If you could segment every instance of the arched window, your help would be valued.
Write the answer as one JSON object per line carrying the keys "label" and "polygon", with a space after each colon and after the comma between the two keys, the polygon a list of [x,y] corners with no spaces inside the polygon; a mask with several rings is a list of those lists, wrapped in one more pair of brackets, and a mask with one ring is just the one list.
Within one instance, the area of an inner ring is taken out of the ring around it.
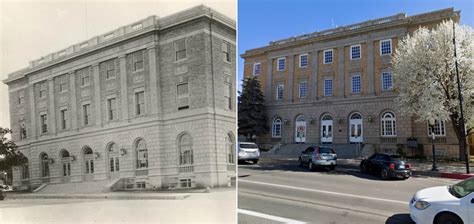
{"label": "arched window", "polygon": [[273,119],[272,128],[272,137],[277,138],[281,137],[282,125],[282,121],[280,117],[275,117],[274,121]]}
{"label": "arched window", "polygon": [[108,144],[107,149],[109,161],[109,167],[110,175],[115,177],[117,176],[113,173],[120,171],[120,165],[118,148],[117,144],[113,143]]}
{"label": "arched window", "polygon": [[62,151],[61,149],[60,155],[63,172],[63,174],[62,172],[63,177],[67,177],[71,176],[71,161],[69,152],[67,150],[63,149]]}
{"label": "arched window", "polygon": [[193,166],[192,166],[194,162],[193,160],[192,141],[191,137],[189,134],[185,133],[180,136],[178,142],[178,147],[180,156],[179,157],[180,172],[192,172],[193,170]]}
{"label": "arched window", "polygon": [[93,153],[92,149],[90,147],[86,146],[83,150],[83,157],[85,170],[84,170],[86,175],[90,175],[94,174],[94,170],[95,170]]}
{"label": "arched window", "polygon": [[93,154],[93,152],[91,148],[87,147],[83,150],[83,154],[85,155],[89,155]]}
{"label": "arched window", "polygon": [[381,135],[384,136],[396,136],[396,118],[394,113],[392,112],[386,112],[382,114],[381,121]]}
{"label": "arched window", "polygon": [[136,146],[137,165],[137,168],[147,168],[148,166],[148,156],[146,144],[144,140],[142,139],[141,139],[137,141]]}
{"label": "arched window", "polygon": [[327,121],[331,120],[332,121],[333,120],[331,116],[332,115],[326,114],[322,117],[321,121],[322,120],[329,120]]}
{"label": "arched window", "polygon": [[46,153],[42,153],[40,156],[41,164],[41,177],[48,177],[50,176],[49,167],[49,163],[50,161],[48,155]]}
{"label": "arched window", "polygon": [[230,133],[226,135],[226,147],[228,156],[227,159],[227,163],[232,164],[236,163],[235,162],[235,154],[236,150],[235,147],[234,140],[231,134]]}
{"label": "arched window", "polygon": [[359,113],[355,113],[351,115],[350,119],[354,119],[352,120],[357,119],[362,119],[362,117]]}
{"label": "arched window", "polygon": [[62,150],[60,154],[61,159],[62,158],[66,158],[70,157],[69,152],[66,150]]}

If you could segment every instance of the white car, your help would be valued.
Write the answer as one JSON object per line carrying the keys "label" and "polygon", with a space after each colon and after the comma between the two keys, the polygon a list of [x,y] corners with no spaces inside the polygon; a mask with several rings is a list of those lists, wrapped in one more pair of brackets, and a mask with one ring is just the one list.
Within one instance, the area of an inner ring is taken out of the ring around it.
{"label": "white car", "polygon": [[427,188],[419,191],[415,193],[409,204],[411,219],[418,224],[474,224],[474,177],[470,178],[450,186],[443,186]]}
{"label": "white car", "polygon": [[238,147],[238,158],[239,162],[250,161],[254,162],[253,163],[253,164],[257,164],[260,156],[260,151],[258,147],[255,143],[251,142],[239,142]]}

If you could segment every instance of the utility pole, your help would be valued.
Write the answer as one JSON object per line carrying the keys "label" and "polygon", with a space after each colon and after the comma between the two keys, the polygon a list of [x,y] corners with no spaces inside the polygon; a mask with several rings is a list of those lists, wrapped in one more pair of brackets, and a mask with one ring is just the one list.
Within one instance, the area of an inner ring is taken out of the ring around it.
{"label": "utility pole", "polygon": [[461,90],[461,85],[459,77],[458,65],[457,60],[456,46],[455,39],[455,23],[453,20],[453,38],[454,54],[455,64],[456,74],[458,93],[458,97],[459,101],[461,120],[461,140],[460,144],[462,144],[463,149],[465,153],[466,167],[466,173],[469,174],[470,172],[470,159],[469,152],[466,148],[467,144],[466,140],[466,136],[465,123],[463,111],[463,98]]}

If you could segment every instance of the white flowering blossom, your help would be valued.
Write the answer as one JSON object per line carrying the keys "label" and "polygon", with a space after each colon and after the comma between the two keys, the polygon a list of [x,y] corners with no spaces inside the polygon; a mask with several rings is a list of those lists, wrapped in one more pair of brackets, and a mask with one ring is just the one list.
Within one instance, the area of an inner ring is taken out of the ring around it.
{"label": "white flowering blossom", "polygon": [[[393,58],[394,84],[399,93],[398,101],[401,114],[418,117],[418,121],[427,121],[431,123],[435,120],[451,121],[456,129],[456,133],[460,139],[460,116],[453,41],[453,21],[445,21],[433,29],[421,28],[401,41]],[[474,124],[474,33],[472,28],[455,24],[456,48],[459,76],[462,87],[464,117],[469,130],[473,130]]]}

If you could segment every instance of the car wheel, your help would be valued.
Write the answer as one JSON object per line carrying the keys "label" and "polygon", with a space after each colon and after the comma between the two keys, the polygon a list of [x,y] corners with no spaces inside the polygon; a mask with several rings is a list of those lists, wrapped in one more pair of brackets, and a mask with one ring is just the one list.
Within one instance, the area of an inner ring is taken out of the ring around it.
{"label": "car wheel", "polygon": [[386,180],[389,179],[389,175],[387,170],[386,169],[382,169],[381,172],[381,174],[380,175],[382,180]]}
{"label": "car wheel", "polygon": [[335,165],[332,165],[328,168],[331,170],[335,170],[336,165],[335,167]]}
{"label": "car wheel", "polygon": [[254,159],[256,160],[253,160],[253,164],[257,164],[258,163],[258,159]]}
{"label": "car wheel", "polygon": [[313,165],[312,161],[309,161],[308,167],[309,171],[313,171],[314,169],[314,163]]}
{"label": "car wheel", "polygon": [[461,219],[455,215],[451,213],[443,213],[445,214],[441,214],[436,220],[435,224],[461,224],[463,223]]}
{"label": "car wheel", "polygon": [[360,170],[362,173],[366,173],[367,171],[366,165],[365,164],[361,164],[360,166]]}

